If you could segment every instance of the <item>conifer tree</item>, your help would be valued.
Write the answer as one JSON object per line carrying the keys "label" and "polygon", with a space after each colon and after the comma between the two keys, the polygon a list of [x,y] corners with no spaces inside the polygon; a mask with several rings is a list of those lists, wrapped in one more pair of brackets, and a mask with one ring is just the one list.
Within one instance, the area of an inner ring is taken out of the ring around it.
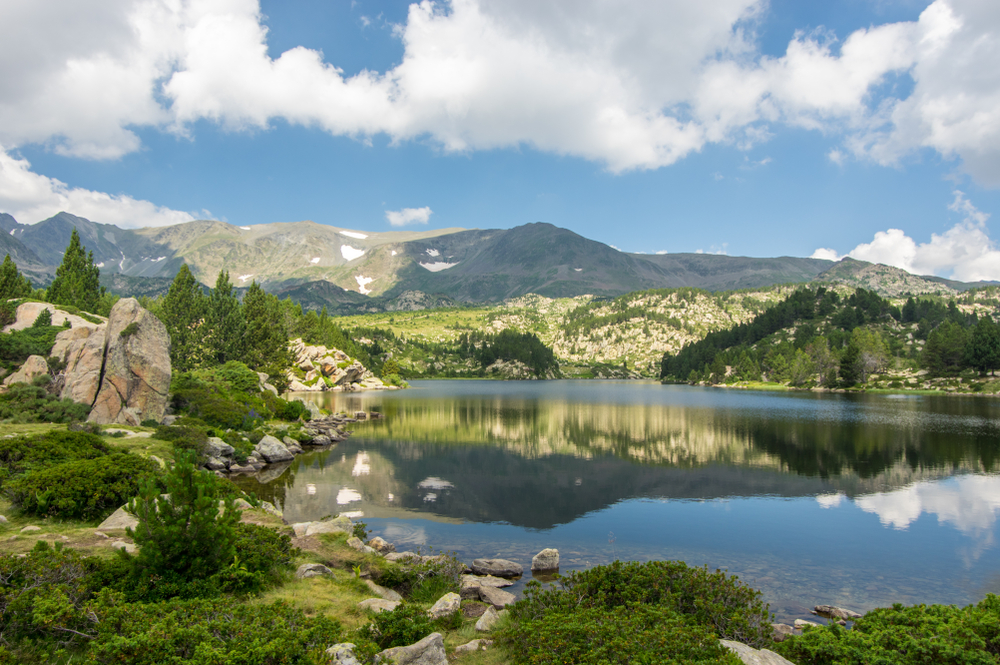
{"label": "conifer tree", "polygon": [[279,300],[274,295],[266,293],[254,280],[243,299],[243,311],[246,322],[246,353],[244,362],[254,370],[276,369],[277,365],[285,364],[289,361],[287,347],[288,340]]}
{"label": "conifer tree", "polygon": [[1000,329],[989,315],[984,315],[977,323],[968,339],[966,354],[967,360],[970,365],[982,373],[993,372],[1000,367]]}
{"label": "conifer tree", "polygon": [[33,292],[33,288],[29,280],[21,274],[8,253],[0,267],[0,300],[5,300],[30,296]]}
{"label": "conifer tree", "polygon": [[206,338],[209,360],[213,364],[224,364],[231,360],[244,360],[246,324],[241,305],[235,294],[233,286],[230,281],[228,271],[222,270],[219,274],[214,288],[209,298],[206,320],[208,330]]}
{"label": "conifer tree", "polygon": [[62,263],[57,269],[56,276],[47,292],[47,300],[53,304],[68,305],[89,312],[97,311],[99,302],[104,293],[105,289],[99,285],[99,268],[93,263],[93,251],[87,252],[82,245],[76,228],[72,232],[70,242],[65,251]]}
{"label": "conifer tree", "polygon": [[171,363],[173,368],[182,371],[190,370],[200,364],[204,348],[202,336],[204,328],[207,300],[199,284],[185,263],[180,269],[162,303],[162,317],[171,340]]}

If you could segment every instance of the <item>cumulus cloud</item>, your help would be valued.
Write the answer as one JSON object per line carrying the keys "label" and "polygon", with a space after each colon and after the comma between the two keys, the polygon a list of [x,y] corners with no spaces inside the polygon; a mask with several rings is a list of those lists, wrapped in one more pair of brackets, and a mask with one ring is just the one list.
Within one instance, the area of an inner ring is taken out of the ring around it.
{"label": "cumulus cloud", "polygon": [[[27,160],[14,158],[0,147],[0,210],[10,214],[21,223],[32,223],[46,219],[62,211],[66,211],[100,223],[114,224],[122,228],[133,228],[170,225],[194,220],[195,216],[189,213],[170,209],[124,195],[115,195],[78,188],[72,188],[60,181],[33,172]],[[210,213],[202,210],[201,218],[210,217]]]}
{"label": "cumulus cloud", "polygon": [[[233,130],[268,128],[275,119],[362,139],[384,133],[396,141],[427,139],[449,152],[523,145],[603,163],[611,171],[660,168],[718,141],[745,149],[767,140],[778,123],[842,134],[845,143],[828,154],[838,164],[849,153],[890,165],[914,150],[929,148],[948,158],[958,158],[981,181],[1000,185],[1000,6],[989,0],[934,0],[917,20],[862,28],[843,38],[823,31],[796,34],[780,58],[759,55],[753,29],[767,10],[766,0],[716,0],[711,3],[587,0],[428,0],[410,5],[406,21],[395,30],[405,50],[400,64],[384,72],[363,71],[350,77],[318,51],[297,46],[272,59],[258,0],[109,0],[96,7],[67,0],[44,3],[4,3],[0,17],[0,144],[43,143],[64,154],[109,159],[139,148],[135,127],[163,127],[184,134],[195,121],[207,119]],[[905,97],[894,95],[893,76],[913,80]]]}
{"label": "cumulus cloud", "polygon": [[[989,236],[986,224],[989,215],[977,209],[965,196],[963,192],[956,190],[949,209],[963,215],[963,220],[942,234],[932,234],[929,242],[919,244],[901,229],[890,229],[876,233],[871,243],[861,243],[846,255],[859,260],[895,266],[915,274],[944,276],[963,281],[1000,280],[1000,250]],[[813,253],[811,257],[838,261],[841,257],[834,249],[820,248]]]}
{"label": "cumulus cloud", "polygon": [[396,227],[411,224],[427,224],[433,211],[428,207],[420,208],[404,208],[398,211],[386,211],[386,218],[391,225]]}

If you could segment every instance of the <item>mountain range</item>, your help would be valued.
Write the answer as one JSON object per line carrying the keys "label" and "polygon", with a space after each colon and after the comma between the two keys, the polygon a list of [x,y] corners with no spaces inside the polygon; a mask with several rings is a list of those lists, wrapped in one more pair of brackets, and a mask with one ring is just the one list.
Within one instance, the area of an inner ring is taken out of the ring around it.
{"label": "mountain range", "polygon": [[839,281],[880,290],[884,284],[901,293],[953,293],[976,285],[911,275],[901,269],[846,259],[840,262],[797,257],[757,258],[695,253],[631,254],[547,223],[532,223],[505,230],[449,229],[422,231],[367,232],[318,224],[310,221],[241,226],[206,219],[172,226],[130,230],[98,223],[64,212],[34,224],[22,224],[8,214],[0,214],[0,246],[38,286],[50,282],[74,227],[101,270],[104,282],[113,292],[152,295],[165,291],[183,262],[205,286],[212,286],[220,270],[227,269],[236,287],[245,287],[255,280],[267,290],[314,307],[326,306],[333,312],[385,311],[500,301],[530,293],[553,297],[585,295],[612,296],[645,289],[691,287],[715,291],[755,288],[784,283]]}

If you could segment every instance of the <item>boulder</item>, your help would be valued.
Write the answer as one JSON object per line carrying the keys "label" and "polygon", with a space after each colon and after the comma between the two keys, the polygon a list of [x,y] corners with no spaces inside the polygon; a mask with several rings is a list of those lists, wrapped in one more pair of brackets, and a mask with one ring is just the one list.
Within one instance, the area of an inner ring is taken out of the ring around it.
{"label": "boulder", "polygon": [[66,364],[64,371],[64,384],[60,395],[61,399],[69,399],[78,403],[93,404],[101,384],[101,375],[104,364],[106,333],[106,324],[99,327],[74,327],[57,334],[55,343],[49,355],[58,358]]}
{"label": "boulder", "polygon": [[[147,418],[160,422],[165,414],[171,377],[170,340],[165,327],[153,314],[142,308],[134,298],[125,298],[117,302],[111,310],[107,326],[107,339],[102,381],[87,421],[102,424],[115,423],[137,425]],[[133,331],[125,336],[121,333]]]}
{"label": "boulder", "polygon": [[517,577],[523,575],[523,567],[517,563],[502,559],[477,559],[473,561],[472,570],[476,575],[489,575],[507,578]]}
{"label": "boulder", "polygon": [[347,541],[346,544],[356,550],[368,554],[378,554],[378,552],[372,548],[364,544],[360,539],[355,536],[351,536]]}
{"label": "boulder", "polygon": [[461,597],[457,593],[449,592],[440,598],[428,611],[428,616],[433,619],[436,619],[453,614],[461,609]]}
{"label": "boulder", "polygon": [[862,615],[856,612],[835,606],[827,605],[817,605],[814,609],[815,612],[822,615],[845,620],[853,620],[861,617]]}
{"label": "boulder", "polygon": [[139,523],[138,518],[126,511],[126,506],[122,506],[101,523],[97,528],[101,530],[114,529],[136,528]]}
{"label": "boulder", "polygon": [[258,472],[255,478],[259,484],[266,484],[275,480],[284,474],[291,467],[291,461],[281,462],[268,465],[265,470],[263,462],[250,462],[248,459],[248,463],[252,465]]}
{"label": "boulder", "polygon": [[557,549],[547,548],[541,551],[532,558],[531,571],[552,571],[559,569],[559,553]]}
{"label": "boulder", "polygon": [[110,547],[117,549],[122,550],[129,554],[135,553],[138,549],[136,545],[131,543],[126,543],[123,541],[115,541],[110,543]]}
{"label": "boulder", "polygon": [[394,545],[386,541],[382,538],[377,536],[369,540],[368,545],[380,553],[385,554],[397,551]]}
{"label": "boulder", "polygon": [[443,639],[441,633],[432,633],[413,645],[402,647],[396,647],[384,650],[376,656],[376,661],[382,663],[392,663],[396,665],[448,665]]}
{"label": "boulder", "polygon": [[214,457],[231,457],[235,451],[234,447],[228,444],[219,437],[209,437],[207,442],[204,447],[204,451],[207,456]]}
{"label": "boulder", "polygon": [[[67,313],[59,309],[57,305],[38,302],[26,302],[18,306],[15,316],[15,322],[3,328],[4,333],[16,330],[21,330],[31,327],[43,309],[47,309],[52,313],[52,326],[63,326],[68,319],[72,330],[81,327],[96,327],[100,325],[92,323],[79,316]],[[103,317],[93,317],[103,321]]]}
{"label": "boulder", "polygon": [[294,455],[287,449],[283,443],[276,438],[270,435],[264,435],[253,450],[268,463],[274,463],[288,461],[294,459]]}
{"label": "boulder", "polygon": [[800,619],[794,619],[794,629],[800,629],[808,627],[813,628],[822,627],[821,623]]}
{"label": "boulder", "polygon": [[497,611],[494,607],[489,607],[476,623],[475,627],[476,631],[485,632],[491,631],[499,619],[499,615]]}
{"label": "boulder", "polygon": [[20,531],[20,533],[24,533],[35,532],[41,531],[41,527],[34,525],[30,525],[23,527]]}
{"label": "boulder", "polygon": [[491,643],[490,640],[480,639],[475,639],[465,644],[455,647],[454,654],[456,655],[483,650],[486,650],[487,646]]}
{"label": "boulder", "polygon": [[780,642],[795,634],[793,627],[782,623],[771,623],[775,641]]}
{"label": "boulder", "polygon": [[362,364],[356,361],[350,365],[342,369],[342,374],[335,381],[336,384],[342,386],[357,382],[362,378],[366,370]]}
{"label": "boulder", "polygon": [[381,586],[369,579],[363,580],[370,590],[378,596],[386,600],[401,602],[403,599],[401,595],[395,591]]}
{"label": "boulder", "polygon": [[348,518],[339,516],[331,520],[309,523],[304,535],[309,536],[326,533],[353,533],[353,522]]}
{"label": "boulder", "polygon": [[298,567],[295,574],[296,578],[301,579],[322,576],[332,576],[332,572],[326,565],[313,563],[314,564],[303,564]]}
{"label": "boulder", "polygon": [[282,437],[282,442],[291,453],[296,454],[301,454],[303,451],[298,441],[288,436]]}
{"label": "boulder", "polygon": [[386,554],[384,558],[389,561],[399,563],[418,563],[422,560],[420,555],[410,551],[403,552],[393,552]]}
{"label": "boulder", "polygon": [[516,602],[516,596],[508,592],[496,588],[485,586],[481,586],[478,590],[480,599],[498,610],[503,608]]}
{"label": "boulder", "polygon": [[280,518],[283,517],[283,513],[275,507],[273,503],[266,501],[261,501],[260,504],[260,509],[267,513]]}
{"label": "boulder", "polygon": [[499,588],[513,585],[515,582],[506,579],[490,576],[462,575],[460,581],[460,593],[462,598],[476,600],[480,598],[480,589],[484,587]]}
{"label": "boulder", "polygon": [[329,658],[330,665],[361,665],[354,654],[355,645],[352,643],[340,643],[330,646],[325,652]]}
{"label": "boulder", "polygon": [[3,386],[8,386],[14,383],[31,383],[35,377],[49,374],[49,369],[47,363],[46,358],[36,355],[31,355],[27,359],[17,371],[6,377],[3,381]]}
{"label": "boulder", "polygon": [[304,392],[317,390],[317,388],[312,387],[308,386],[301,382],[296,379],[292,379],[294,380],[290,380],[288,390],[291,392]]}
{"label": "boulder", "polygon": [[371,598],[358,603],[358,607],[362,610],[366,610],[378,613],[385,611],[392,611],[401,604],[399,601],[392,601],[379,598]]}
{"label": "boulder", "polygon": [[776,653],[766,649],[758,650],[739,642],[728,640],[720,640],[721,644],[736,655],[746,665],[793,665],[795,664]]}
{"label": "boulder", "polygon": [[204,468],[205,468],[211,471],[221,471],[227,468],[226,462],[221,457],[209,456],[204,464]]}

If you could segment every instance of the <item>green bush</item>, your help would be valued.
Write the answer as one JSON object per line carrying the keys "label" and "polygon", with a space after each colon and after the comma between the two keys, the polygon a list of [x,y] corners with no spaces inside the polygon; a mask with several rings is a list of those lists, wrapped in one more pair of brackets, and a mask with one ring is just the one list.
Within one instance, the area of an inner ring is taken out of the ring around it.
{"label": "green bush", "polygon": [[135,496],[142,482],[155,478],[158,467],[154,462],[128,453],[114,453],[103,457],[66,462],[43,469],[28,472],[4,483],[4,492],[17,507],[30,514],[68,519],[101,520]]}
{"label": "green bush", "polygon": [[803,635],[791,637],[771,648],[800,665],[824,665],[831,662],[840,665],[866,665],[871,662],[886,665],[995,665],[1000,661],[1000,597],[990,594],[977,605],[962,608],[939,605],[919,605],[907,607],[897,604],[892,607],[872,610],[854,623],[851,631],[834,624],[824,628],[808,630]]}
{"label": "green bush", "polygon": [[238,523],[234,526],[236,536],[234,561],[219,574],[221,588],[225,591],[244,594],[256,593],[280,583],[282,579],[282,573],[290,564],[299,551],[291,545],[290,537],[267,527],[253,524]]}
{"label": "green bush", "polygon": [[[771,645],[770,615],[758,592],[721,572],[710,573],[706,568],[691,568],[682,562],[658,561],[644,563],[616,561],[612,564],[574,573],[560,580],[558,587],[543,589],[537,582],[528,582],[524,599],[511,607],[511,622],[498,638],[516,655],[515,663],[594,662],[668,662],[674,652],[684,655],[683,663],[735,662],[717,650],[714,638],[706,641],[705,636],[736,640],[758,648]],[[625,660],[579,660],[587,634],[596,645],[600,645],[605,658],[632,643]],[[546,631],[547,642],[538,642],[537,633]],[[543,644],[550,655],[544,657],[536,649]],[[663,625],[662,639],[657,637],[657,625]]]}
{"label": "green bush", "polygon": [[38,470],[67,461],[93,459],[109,454],[111,450],[101,437],[87,432],[74,432],[62,430],[56,430],[38,436],[0,439],[0,476],[5,478],[18,475],[31,470]]}
{"label": "green bush", "polygon": [[229,361],[217,369],[218,376],[227,383],[234,390],[245,393],[252,394],[260,392],[260,380],[257,374],[242,362],[236,361]]}
{"label": "green bush", "polygon": [[46,326],[44,327],[32,327],[0,335],[0,362],[10,368],[21,365],[31,355],[38,355],[47,358],[55,340],[56,335],[64,329],[60,327]]}
{"label": "green bush", "polygon": [[47,392],[44,387],[30,384],[16,383],[11,385],[6,393],[0,394],[0,419],[20,423],[48,422],[53,423],[67,423],[86,419],[90,411],[90,406],[74,402],[68,399],[63,400]]}
{"label": "green bush", "polygon": [[121,338],[127,338],[139,332],[139,326],[138,322],[132,322],[125,327],[119,334]]}
{"label": "green bush", "polygon": [[406,646],[414,643],[422,639],[434,631],[434,624],[423,609],[413,604],[403,603],[391,611],[379,612],[373,616],[372,622],[358,629],[357,633],[360,639],[375,644],[379,650],[400,646]]}
{"label": "green bush", "polygon": [[52,313],[50,309],[46,308],[41,310],[32,324],[31,328],[44,328],[52,325]]}
{"label": "green bush", "polygon": [[97,636],[91,643],[84,663],[91,665],[127,663],[134,665],[216,665],[224,664],[289,665],[313,663],[327,646],[341,641],[342,631],[339,622],[322,615],[308,617],[300,610],[283,603],[253,604],[224,599],[177,600],[153,604],[129,604],[114,594],[104,593],[94,611],[101,620],[96,627]]}

